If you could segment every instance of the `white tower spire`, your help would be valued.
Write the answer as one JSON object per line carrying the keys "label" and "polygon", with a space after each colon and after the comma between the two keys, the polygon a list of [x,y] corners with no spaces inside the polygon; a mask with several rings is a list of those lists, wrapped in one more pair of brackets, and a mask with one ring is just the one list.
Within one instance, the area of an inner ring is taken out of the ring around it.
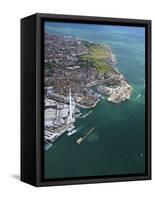
{"label": "white tower spire", "polygon": [[71,97],[72,99],[71,94],[71,88],[69,86],[69,114],[70,122],[72,122],[72,107],[71,102],[72,104],[72,100]]}

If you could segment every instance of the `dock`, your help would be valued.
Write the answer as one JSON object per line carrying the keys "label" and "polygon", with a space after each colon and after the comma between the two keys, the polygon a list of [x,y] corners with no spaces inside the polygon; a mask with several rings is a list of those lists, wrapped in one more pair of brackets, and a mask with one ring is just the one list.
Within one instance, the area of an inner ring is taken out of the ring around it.
{"label": "dock", "polygon": [[79,138],[76,142],[77,144],[81,144],[85,139],[95,128],[93,128],[89,130],[84,136]]}

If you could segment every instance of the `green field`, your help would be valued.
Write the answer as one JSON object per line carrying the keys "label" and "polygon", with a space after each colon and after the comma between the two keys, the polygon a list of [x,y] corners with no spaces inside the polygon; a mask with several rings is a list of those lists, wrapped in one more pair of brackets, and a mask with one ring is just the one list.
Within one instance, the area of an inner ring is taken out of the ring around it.
{"label": "green field", "polygon": [[110,54],[109,56],[109,51],[103,47],[101,46],[91,46],[89,50],[90,50],[89,54],[83,56],[82,59],[82,60],[89,61],[96,67],[99,73],[104,73],[109,71],[113,71],[113,70],[106,62],[106,60],[109,58]]}

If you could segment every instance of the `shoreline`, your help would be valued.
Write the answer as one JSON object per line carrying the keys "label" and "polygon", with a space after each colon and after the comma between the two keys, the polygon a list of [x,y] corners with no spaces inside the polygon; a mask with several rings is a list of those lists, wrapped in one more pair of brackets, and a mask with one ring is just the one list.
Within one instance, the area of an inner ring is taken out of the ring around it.
{"label": "shoreline", "polygon": [[[53,67],[52,74],[49,75],[47,70],[47,79],[51,80],[49,87],[44,87],[46,91],[47,98],[48,98],[57,102],[57,104],[61,103],[66,104],[72,104],[72,99],[75,103],[75,106],[77,106],[81,109],[86,109],[95,108],[101,99],[101,95],[96,95],[93,86],[97,87],[98,92],[107,96],[106,100],[113,103],[117,104],[130,98],[132,92],[132,88],[127,82],[124,77],[120,72],[117,66],[117,59],[115,55],[112,51],[111,47],[105,44],[97,44],[97,43],[84,40],[73,39],[71,36],[70,39],[72,42],[66,54],[67,49],[63,48],[63,51],[60,47],[66,44],[65,36],[64,38],[63,35],[60,39],[56,37],[52,38],[55,42],[53,47],[54,47],[59,51],[61,56],[56,59],[57,67]],[[44,131],[48,131],[47,136],[50,131],[52,137],[51,138],[49,134],[49,139],[54,142],[62,135],[67,132],[68,128],[66,121],[63,125],[61,124],[58,125],[60,130],[57,130],[57,132],[51,132],[55,129],[53,124],[52,126]],[[68,94],[66,88],[74,91],[72,96],[69,102]],[[70,56],[71,64],[68,64],[66,55],[71,54]],[[51,51],[53,58],[52,63],[57,53],[56,51],[54,55]],[[73,115],[72,116],[74,119],[73,125],[77,118]],[[75,65],[74,57],[78,58]],[[71,115],[71,111],[69,111],[67,116]],[[57,39],[60,42],[57,46]],[[87,52],[86,57],[80,57],[86,54]],[[79,49],[75,48],[76,44]],[[65,56],[62,54],[66,52]],[[59,117],[63,118],[61,114]],[[80,64],[82,61],[84,64]],[[52,139],[54,135],[56,136]],[[62,63],[64,67],[62,67]]]}

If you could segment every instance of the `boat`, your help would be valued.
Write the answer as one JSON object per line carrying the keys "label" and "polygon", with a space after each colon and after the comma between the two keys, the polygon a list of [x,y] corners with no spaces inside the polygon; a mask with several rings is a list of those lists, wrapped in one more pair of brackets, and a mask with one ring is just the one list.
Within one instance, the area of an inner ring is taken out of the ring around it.
{"label": "boat", "polygon": [[83,140],[82,136],[81,138],[79,138],[76,142],[77,144],[81,144]]}
{"label": "boat", "polygon": [[78,130],[75,129],[67,133],[67,136],[70,136],[77,132]]}
{"label": "boat", "polygon": [[83,128],[85,126],[81,126],[77,128],[72,130],[73,131],[69,131],[67,134],[67,136],[70,136],[74,134]]}
{"label": "boat", "polygon": [[68,132],[72,131],[75,127],[76,126],[72,125],[67,129]]}
{"label": "boat", "polygon": [[89,130],[84,136],[79,138],[76,142],[77,144],[81,144],[84,140],[95,128],[93,128]]}
{"label": "boat", "polygon": [[76,128],[78,129],[74,129],[66,134],[69,136],[70,136],[79,131],[81,128]]}

